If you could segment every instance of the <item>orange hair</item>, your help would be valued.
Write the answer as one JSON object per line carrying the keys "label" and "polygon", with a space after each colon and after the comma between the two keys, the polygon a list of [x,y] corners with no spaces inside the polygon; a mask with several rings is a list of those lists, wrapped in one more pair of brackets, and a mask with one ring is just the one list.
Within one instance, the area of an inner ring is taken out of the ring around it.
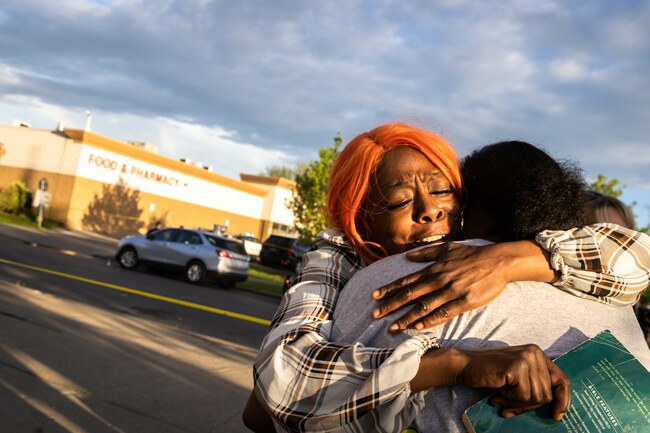
{"label": "orange hair", "polygon": [[352,247],[368,264],[388,254],[381,245],[364,240],[360,232],[369,233],[370,225],[363,208],[365,199],[369,189],[370,181],[386,152],[399,147],[410,147],[420,152],[445,175],[460,201],[462,192],[461,178],[456,154],[450,144],[441,137],[431,132],[401,123],[388,123],[359,135],[349,142],[337,158],[330,173],[327,195],[327,205],[330,225],[341,229],[346,235]]}

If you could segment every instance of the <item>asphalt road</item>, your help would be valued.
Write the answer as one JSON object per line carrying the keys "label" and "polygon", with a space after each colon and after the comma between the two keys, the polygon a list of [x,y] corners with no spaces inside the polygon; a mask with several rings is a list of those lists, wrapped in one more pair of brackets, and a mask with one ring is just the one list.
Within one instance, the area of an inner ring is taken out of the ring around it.
{"label": "asphalt road", "polygon": [[116,240],[78,232],[29,230],[0,224],[0,432],[247,432],[241,421],[241,412],[252,386],[252,361],[279,300],[235,288],[224,290],[215,285],[194,286],[173,275],[160,275],[145,270],[125,271],[111,259],[115,248]]}

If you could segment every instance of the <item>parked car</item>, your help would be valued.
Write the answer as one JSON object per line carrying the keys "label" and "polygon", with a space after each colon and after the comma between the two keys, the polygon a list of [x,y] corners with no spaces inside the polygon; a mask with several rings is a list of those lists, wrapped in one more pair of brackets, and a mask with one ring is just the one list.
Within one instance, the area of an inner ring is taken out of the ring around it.
{"label": "parked car", "polygon": [[118,262],[123,268],[130,269],[137,267],[140,263],[167,269],[175,269],[184,273],[188,281],[192,283],[200,283],[207,278],[215,279],[220,286],[229,287],[248,278],[249,263],[250,259],[246,252],[242,241],[214,234],[206,231],[177,228],[166,228],[144,235],[132,235],[121,239],[117,247],[116,258]]}
{"label": "parked car", "polygon": [[240,234],[232,236],[233,238],[241,240],[243,243],[247,254],[253,258],[258,258],[261,252],[262,244],[260,240],[251,235],[247,234]]}
{"label": "parked car", "polygon": [[284,280],[283,282],[282,293],[285,293],[294,283],[296,279],[296,275],[294,274],[290,274],[286,275]]}
{"label": "parked car", "polygon": [[281,266],[298,272],[300,266],[303,254],[309,250],[310,246],[304,245],[296,238],[277,235],[272,235],[263,242],[260,254],[260,260],[262,264],[270,266]]}

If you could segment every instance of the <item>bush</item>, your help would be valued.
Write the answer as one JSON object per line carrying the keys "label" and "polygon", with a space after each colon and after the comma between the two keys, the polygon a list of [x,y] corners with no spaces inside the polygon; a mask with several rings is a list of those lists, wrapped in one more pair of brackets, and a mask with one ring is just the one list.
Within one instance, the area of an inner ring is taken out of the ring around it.
{"label": "bush", "polygon": [[24,214],[28,214],[29,206],[31,206],[31,194],[24,183],[20,181],[14,181],[7,187],[1,190],[0,191],[0,211],[16,215]]}

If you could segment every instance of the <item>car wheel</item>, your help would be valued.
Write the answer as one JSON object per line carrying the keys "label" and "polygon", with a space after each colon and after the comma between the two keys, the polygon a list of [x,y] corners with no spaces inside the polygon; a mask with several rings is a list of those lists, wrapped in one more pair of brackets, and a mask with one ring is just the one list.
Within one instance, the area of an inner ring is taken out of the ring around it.
{"label": "car wheel", "polygon": [[117,258],[120,266],[126,269],[133,269],[137,266],[138,262],[138,256],[136,250],[132,247],[124,247],[119,253]]}
{"label": "car wheel", "polygon": [[199,261],[193,261],[188,264],[186,271],[186,277],[189,282],[195,284],[201,283],[205,279],[206,273],[206,269],[204,265]]}

